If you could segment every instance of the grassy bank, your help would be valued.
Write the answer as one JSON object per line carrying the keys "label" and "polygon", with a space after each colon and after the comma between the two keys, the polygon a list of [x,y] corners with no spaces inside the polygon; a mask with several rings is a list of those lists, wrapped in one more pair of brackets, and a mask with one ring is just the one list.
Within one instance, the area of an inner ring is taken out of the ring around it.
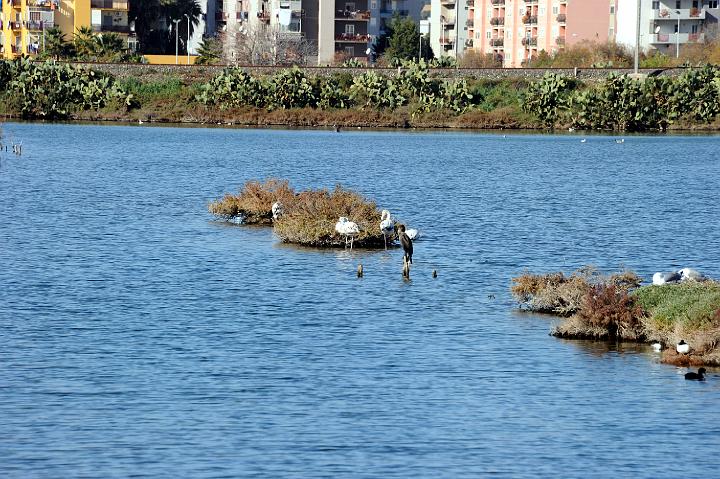
{"label": "grassy bank", "polygon": [[[350,191],[338,185],[333,190],[321,189],[296,192],[286,180],[269,179],[264,182],[253,181],[247,182],[238,194],[227,194],[208,205],[209,212],[218,218],[226,220],[239,220],[244,224],[250,224],[272,226],[277,236],[282,242],[315,247],[345,247],[346,238],[335,231],[335,225],[340,217],[345,217],[358,225],[359,231],[353,242],[354,246],[370,248],[384,247],[385,241],[379,227],[381,219],[381,212],[375,203],[356,192]],[[273,218],[272,205],[278,201],[282,206],[282,214]]]}
{"label": "grassy bank", "polygon": [[[586,267],[569,275],[554,273],[541,275],[525,274],[513,279],[511,291],[522,309],[558,315],[563,317],[563,321],[552,330],[553,335],[567,338],[646,342],[659,342],[663,344],[663,362],[683,365],[720,365],[720,283],[714,281],[692,282],[641,287],[639,278],[634,273],[626,271],[615,275],[602,275]],[[691,352],[686,355],[677,354],[674,346],[682,339],[691,345]]]}

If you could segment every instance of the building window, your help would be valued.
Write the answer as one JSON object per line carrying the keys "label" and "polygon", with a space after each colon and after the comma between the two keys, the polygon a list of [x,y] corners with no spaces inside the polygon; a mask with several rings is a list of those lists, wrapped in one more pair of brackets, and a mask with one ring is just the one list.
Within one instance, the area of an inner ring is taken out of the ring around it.
{"label": "building window", "polygon": [[679,9],[681,8],[682,1],[680,0],[676,0],[676,7],[674,8]]}
{"label": "building window", "polygon": [[614,29],[615,28],[610,28],[609,31],[609,37],[612,38],[613,38],[615,34]]}
{"label": "building window", "polygon": [[346,46],[344,49],[344,51],[346,55],[351,57],[355,56],[354,46]]}
{"label": "building window", "polygon": [[354,35],[355,33],[355,25],[353,24],[346,24],[345,27],[345,33],[350,35]]}
{"label": "building window", "polygon": [[653,0],[652,3],[652,9],[655,10],[659,10],[660,6],[660,4],[659,0]]}
{"label": "building window", "polygon": [[491,38],[491,31],[487,31],[486,34],[486,38],[489,39]]}
{"label": "building window", "polygon": [[559,8],[558,6],[554,6],[553,5],[552,10],[553,15],[555,15],[559,14]]}
{"label": "building window", "polygon": [[674,33],[679,33],[678,25],[676,22],[674,25]]}
{"label": "building window", "polygon": [[718,7],[718,0],[710,0],[708,3],[708,8],[715,9],[719,8]]}
{"label": "building window", "polygon": [[372,1],[371,2],[371,9],[373,10],[377,9],[377,4],[375,0],[374,0]]}
{"label": "building window", "polygon": [[611,5],[610,8],[610,13],[611,15],[615,14],[615,5]]}
{"label": "building window", "polygon": [[693,34],[697,34],[698,32],[698,26],[697,24],[693,24],[692,26],[691,24],[691,33]]}
{"label": "building window", "polygon": [[545,7],[540,7],[539,10],[539,14],[540,16],[544,16],[545,14]]}

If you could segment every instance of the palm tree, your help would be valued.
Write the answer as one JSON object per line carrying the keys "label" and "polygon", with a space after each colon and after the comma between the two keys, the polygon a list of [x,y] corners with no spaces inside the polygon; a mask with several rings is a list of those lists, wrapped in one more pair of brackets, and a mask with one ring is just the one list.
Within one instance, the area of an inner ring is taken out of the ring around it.
{"label": "palm tree", "polygon": [[65,36],[59,27],[55,27],[45,30],[45,36],[44,49],[42,53],[42,57],[54,57],[57,61],[61,58],[71,57],[74,56],[73,45],[66,41]]}
{"label": "palm tree", "polygon": [[[191,36],[199,24],[202,12],[197,0],[133,0],[130,4],[129,18],[135,22],[135,29],[139,43],[139,49],[141,53],[175,54],[175,32],[170,28],[174,26],[173,20],[182,20],[178,25],[178,37],[182,42],[181,54],[185,54],[187,50],[186,39]],[[190,19],[190,31],[188,32],[186,14]]]}
{"label": "palm tree", "polygon": [[74,39],[73,41],[76,52],[77,59],[83,61],[88,61],[96,59],[97,45],[95,39],[95,35],[91,27],[87,26],[80,26],[74,34]]}
{"label": "palm tree", "polygon": [[104,60],[117,61],[124,54],[125,46],[123,39],[116,33],[104,33],[94,36],[94,50],[98,58]]}
{"label": "palm tree", "polygon": [[198,49],[199,56],[196,60],[195,64],[202,65],[206,65],[219,63],[222,53],[222,47],[220,41],[216,38],[209,38],[207,39],[203,39]]}

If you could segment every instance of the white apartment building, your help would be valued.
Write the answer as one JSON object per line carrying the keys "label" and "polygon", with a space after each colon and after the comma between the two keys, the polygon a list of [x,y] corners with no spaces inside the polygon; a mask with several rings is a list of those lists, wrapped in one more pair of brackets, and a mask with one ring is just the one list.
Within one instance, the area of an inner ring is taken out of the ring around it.
{"label": "white apartment building", "polygon": [[[640,48],[644,51],[656,50],[666,55],[677,55],[678,49],[682,51],[683,45],[705,41],[708,35],[716,34],[717,22],[720,15],[719,0],[640,0]],[[637,0],[618,0],[617,15],[617,41],[630,46],[634,46],[636,42],[637,24]]]}

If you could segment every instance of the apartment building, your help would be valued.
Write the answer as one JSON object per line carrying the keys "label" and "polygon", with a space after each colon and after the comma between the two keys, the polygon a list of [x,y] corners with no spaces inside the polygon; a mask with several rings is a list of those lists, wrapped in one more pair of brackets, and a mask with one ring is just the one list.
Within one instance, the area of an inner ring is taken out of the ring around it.
{"label": "apartment building", "polygon": [[[471,49],[496,56],[507,67],[529,66],[541,50],[551,53],[570,45],[586,40],[603,42],[616,38],[616,13],[618,0],[465,0],[459,7],[458,15],[464,8],[468,13],[464,24],[459,24],[456,29],[459,40],[456,45],[450,41],[460,57],[465,49]],[[443,16],[437,17],[433,11],[431,15],[431,31],[444,31],[447,27],[442,24]],[[432,0],[446,5],[448,0]]]}
{"label": "apartment building", "polygon": [[79,27],[91,27],[93,31],[98,33],[113,32],[122,36],[127,43],[128,47],[134,49],[137,43],[132,25],[128,18],[129,6],[128,0],[2,0],[0,36],[0,49],[3,58],[10,59],[23,55],[35,55],[42,49],[46,30],[57,26],[70,38]]}
{"label": "apartment building", "polygon": [[465,49],[470,47],[469,36],[474,27],[474,19],[470,15],[474,12],[470,7],[474,0],[431,0],[430,7],[430,44],[436,57],[445,56],[460,57]]}
{"label": "apartment building", "polygon": [[[248,32],[256,32],[260,29],[268,29],[276,33],[284,40],[295,38],[303,39],[313,46],[317,52],[317,64],[329,64],[341,58],[351,58],[366,59],[368,48],[383,34],[394,15],[420,20],[420,12],[426,0],[225,0],[218,16],[218,29],[226,35],[235,38]],[[233,58],[232,45],[233,41],[226,42],[226,56]]]}
{"label": "apartment building", "polygon": [[[685,45],[705,41],[708,36],[717,35],[718,18],[720,18],[719,0],[642,0],[640,6],[640,30],[639,34],[641,50],[646,51],[655,50],[668,55],[676,55]],[[618,0],[617,19],[617,42],[633,46],[636,44],[638,10],[636,0]]]}

